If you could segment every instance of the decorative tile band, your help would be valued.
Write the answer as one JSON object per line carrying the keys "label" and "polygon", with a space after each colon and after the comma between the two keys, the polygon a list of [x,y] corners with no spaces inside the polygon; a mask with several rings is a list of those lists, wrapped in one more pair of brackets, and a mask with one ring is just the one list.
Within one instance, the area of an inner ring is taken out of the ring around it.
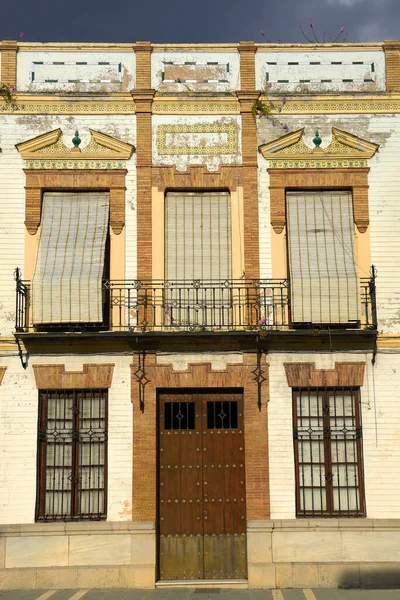
{"label": "decorative tile band", "polygon": [[314,159],[306,160],[284,160],[270,160],[269,163],[271,168],[339,168],[364,168],[368,166],[368,161],[364,159],[354,159],[332,160],[327,159],[313,160]]}
{"label": "decorative tile band", "polygon": [[[332,98],[313,100],[309,97],[303,100],[291,99],[282,107],[281,115],[302,114],[381,114],[400,113],[400,100],[383,98],[374,100],[366,98],[358,100],[332,100]],[[101,102],[69,102],[53,100],[46,102],[24,102],[22,95],[13,107],[0,100],[0,114],[119,114],[135,114],[135,106],[130,97],[126,101],[112,102],[107,101]],[[153,102],[153,114],[239,114],[239,102],[214,103],[196,102],[189,100],[178,102]],[[278,110],[273,110],[271,114],[278,114]]]}
{"label": "decorative tile band", "polygon": [[59,102],[55,101],[46,103],[25,103],[21,100],[17,99],[17,104],[14,106],[4,103],[0,103],[0,113],[11,114],[104,114],[135,114],[135,107],[130,97],[128,102]]}
{"label": "decorative tile band", "polygon": [[31,169],[125,169],[126,165],[125,161],[110,161],[70,160],[26,160],[26,168]]}
{"label": "decorative tile band", "polygon": [[[157,128],[157,146],[159,155],[210,155],[233,154],[237,154],[237,127],[233,124],[229,125],[209,124],[210,125],[199,124],[197,125],[159,125]],[[198,145],[189,145],[188,140],[185,136],[189,134],[192,138],[198,133]],[[177,143],[178,136],[182,136],[182,143]],[[217,136],[217,143],[213,140],[213,136]],[[172,138],[171,143],[168,143],[168,137]]]}
{"label": "decorative tile band", "polygon": [[221,103],[204,103],[188,101],[189,102],[162,103],[153,102],[153,114],[179,114],[183,113],[200,114],[206,114],[210,113],[221,114],[239,114],[239,105],[237,102]]}

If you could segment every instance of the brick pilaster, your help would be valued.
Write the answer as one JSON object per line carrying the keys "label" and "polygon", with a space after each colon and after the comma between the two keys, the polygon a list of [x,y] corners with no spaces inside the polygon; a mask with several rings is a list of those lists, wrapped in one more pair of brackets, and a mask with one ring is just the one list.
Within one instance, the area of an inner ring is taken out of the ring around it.
{"label": "brick pilaster", "polygon": [[398,40],[385,40],[383,47],[385,54],[386,76],[386,91],[396,91],[400,90],[400,44]]}
{"label": "brick pilaster", "polygon": [[244,252],[245,274],[246,278],[259,278],[259,238],[258,193],[257,164],[257,133],[255,120],[252,114],[252,108],[254,101],[258,98],[258,93],[254,90],[242,90],[236,93],[240,104],[240,109],[242,125],[242,171],[243,193],[244,217]]}
{"label": "brick pilaster", "polygon": [[11,40],[3,40],[0,46],[1,56],[1,83],[5,84],[10,87],[15,86],[16,88],[17,78],[17,56],[18,46],[17,41]]}
{"label": "brick pilaster", "polygon": [[137,138],[136,142],[137,170],[137,246],[138,250],[137,267],[137,277],[140,279],[149,277],[152,271],[152,200],[151,196],[152,184],[152,102],[155,92],[150,89],[137,89],[131,92],[136,106],[136,118]]}

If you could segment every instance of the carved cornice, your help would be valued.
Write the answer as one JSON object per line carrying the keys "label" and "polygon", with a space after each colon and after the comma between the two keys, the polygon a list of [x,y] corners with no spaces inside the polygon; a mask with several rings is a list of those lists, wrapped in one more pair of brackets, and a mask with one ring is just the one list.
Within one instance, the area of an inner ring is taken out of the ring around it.
{"label": "carved cornice", "polygon": [[158,187],[159,191],[164,191],[169,188],[174,189],[200,190],[209,189],[228,189],[233,192],[241,183],[241,169],[237,167],[225,165],[220,166],[218,172],[209,172],[205,165],[199,166],[192,166],[188,168],[187,172],[178,172],[174,166],[158,166],[152,168],[152,175],[153,185]]}
{"label": "carved cornice", "polygon": [[62,133],[61,129],[56,129],[16,145],[16,147],[24,160],[33,160],[37,159],[54,160],[83,161],[120,160],[129,160],[135,149],[133,145],[116,139],[106,134],[89,129],[91,138],[88,145],[82,149],[78,148],[68,148],[62,141]]}
{"label": "carved cornice", "polygon": [[34,363],[33,367],[36,385],[37,389],[107,389],[111,387],[114,364],[84,364],[82,371],[65,371],[65,365],[55,364],[39,365]]}
{"label": "carved cornice", "polygon": [[42,199],[43,191],[73,191],[98,190],[110,192],[110,224],[115,234],[120,234],[125,224],[125,183],[126,169],[105,170],[90,170],[66,169],[53,170],[25,169],[26,179],[26,213],[25,224],[29,233],[33,235],[37,232],[41,219]]}
{"label": "carved cornice", "polygon": [[284,363],[285,370],[288,386],[293,387],[307,388],[314,387],[358,387],[363,386],[365,366],[365,362],[335,362],[335,369],[315,369],[315,363]]}
{"label": "carved cornice", "polygon": [[151,112],[153,99],[156,92],[152,89],[136,89],[131,91],[131,96],[134,101],[135,105],[136,113],[146,113]]}
{"label": "carved cornice", "polygon": [[285,135],[272,141],[259,146],[259,150],[265,159],[270,161],[271,167],[284,168],[308,166],[323,167],[365,167],[369,159],[377,152],[379,145],[363,139],[348,132],[332,127],[332,142],[325,148],[316,147],[311,149],[303,142],[304,128]]}
{"label": "carved cornice", "polygon": [[276,234],[282,233],[286,224],[285,193],[286,189],[316,190],[327,189],[352,189],[353,205],[354,221],[360,233],[364,233],[368,227],[369,223],[368,192],[368,168],[325,169],[321,168],[310,169],[298,168],[269,168],[270,179],[271,224]]}

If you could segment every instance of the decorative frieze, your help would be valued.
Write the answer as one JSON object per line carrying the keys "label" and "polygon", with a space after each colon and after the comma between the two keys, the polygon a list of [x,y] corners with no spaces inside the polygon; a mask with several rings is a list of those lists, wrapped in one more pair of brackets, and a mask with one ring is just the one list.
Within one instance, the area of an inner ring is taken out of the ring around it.
{"label": "decorative frieze", "polygon": [[178,125],[179,124],[165,125],[158,125],[157,130],[157,149],[159,155],[205,155],[236,154],[238,149],[237,128],[235,124],[226,124],[210,123],[210,124]]}
{"label": "decorative frieze", "polygon": [[365,366],[365,362],[335,362],[335,369],[315,369],[315,363],[301,363],[284,363],[285,370],[288,386],[305,388],[316,387],[358,387],[363,386]]}
{"label": "decorative frieze", "polygon": [[106,363],[102,364],[84,364],[82,371],[65,371],[65,364],[33,364],[36,387],[39,389],[106,389],[111,387],[114,367],[113,363]]}

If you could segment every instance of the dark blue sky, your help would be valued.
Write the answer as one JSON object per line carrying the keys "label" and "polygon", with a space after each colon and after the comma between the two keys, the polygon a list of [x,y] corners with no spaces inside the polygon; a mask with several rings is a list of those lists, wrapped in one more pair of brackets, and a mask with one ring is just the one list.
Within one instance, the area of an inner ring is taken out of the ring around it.
{"label": "dark blue sky", "polygon": [[20,31],[24,32],[24,41],[66,41],[133,42],[139,40],[148,40],[159,43],[204,42],[237,42],[241,40],[263,41],[259,30],[264,29],[267,37],[272,41],[294,42],[303,41],[299,27],[301,23],[309,32],[308,22],[311,17],[317,31],[321,32],[323,28],[334,35],[343,25],[347,28],[349,41],[380,41],[384,39],[397,39],[400,35],[400,0],[199,0],[90,0],[68,0],[64,2],[53,0],[2,0],[0,11],[0,39],[19,39]]}

